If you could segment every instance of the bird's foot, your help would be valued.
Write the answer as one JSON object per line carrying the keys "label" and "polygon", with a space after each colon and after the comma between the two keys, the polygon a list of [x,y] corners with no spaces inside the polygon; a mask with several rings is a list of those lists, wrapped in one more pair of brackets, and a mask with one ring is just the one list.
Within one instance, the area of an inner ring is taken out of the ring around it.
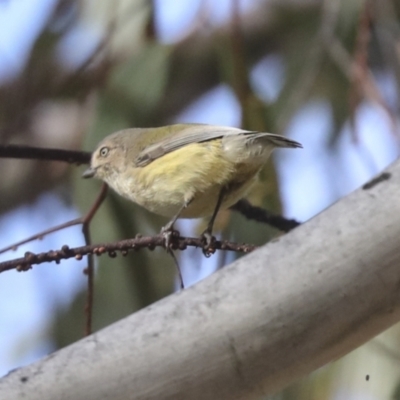
{"label": "bird's foot", "polygon": [[167,250],[171,248],[171,245],[174,237],[179,237],[180,235],[179,231],[173,229],[173,224],[169,224],[169,223],[163,227],[162,228],[160,232],[161,236],[162,234],[164,238],[164,245]]}
{"label": "bird's foot", "polygon": [[210,229],[206,229],[201,235],[200,237],[203,243],[204,243],[202,249],[204,256],[209,257],[213,254],[214,254],[216,250],[214,244],[216,240],[216,239],[212,234],[212,233]]}

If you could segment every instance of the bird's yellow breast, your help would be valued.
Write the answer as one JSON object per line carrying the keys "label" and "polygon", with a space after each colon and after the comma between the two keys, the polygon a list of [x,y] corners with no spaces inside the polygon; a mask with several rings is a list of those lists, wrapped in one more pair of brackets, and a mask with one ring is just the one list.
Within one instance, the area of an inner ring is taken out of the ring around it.
{"label": "bird's yellow breast", "polygon": [[220,140],[215,140],[208,142],[191,144],[163,156],[142,168],[136,168],[128,165],[125,172],[118,178],[111,178],[108,183],[121,195],[158,214],[171,217],[177,213],[184,203],[188,203],[187,209],[182,212],[181,217],[186,218],[195,218],[211,215],[215,207],[221,188],[227,186],[227,194],[223,201],[222,208],[228,208],[242,197],[252,184],[261,165],[242,162],[238,164],[226,158]]}

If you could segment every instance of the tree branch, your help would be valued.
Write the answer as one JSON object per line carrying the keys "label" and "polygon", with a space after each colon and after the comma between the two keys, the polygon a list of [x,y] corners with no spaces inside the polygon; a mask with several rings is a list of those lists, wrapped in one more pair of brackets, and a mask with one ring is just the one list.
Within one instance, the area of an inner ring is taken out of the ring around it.
{"label": "tree branch", "polygon": [[162,400],[182,398],[193,399],[251,399],[273,394],[292,382],[349,352],[400,320],[400,255],[398,241],[400,234],[400,160],[385,172],[385,178],[358,190],[291,232],[217,272],[193,287],[162,300],[40,361],[12,372],[0,381],[0,393],[8,400],[27,398],[37,400],[84,398],[88,400],[111,398],[115,400],[130,399]]}
{"label": "tree branch", "polygon": [[84,164],[88,164],[90,161],[91,153],[83,151],[78,151],[61,149],[47,148],[18,145],[0,145],[0,158],[34,159],[50,161],[60,161],[69,163]]}
{"label": "tree branch", "polygon": [[231,208],[231,209],[240,213],[245,217],[250,220],[254,220],[258,222],[262,222],[282,231],[283,232],[288,232],[301,224],[299,222],[293,219],[288,219],[280,215],[274,214],[260,207],[255,206],[250,203],[247,199],[241,199],[235,204]]}
{"label": "tree branch", "polygon": [[[112,258],[117,257],[117,252],[121,252],[123,256],[127,255],[127,251],[132,250],[136,250],[147,247],[152,250],[156,247],[165,247],[165,238],[163,234],[159,234],[151,237],[138,237],[131,239],[126,239],[111,243],[95,244],[71,248],[67,245],[62,246],[60,250],[53,250],[37,254],[30,252],[26,252],[24,257],[6,261],[0,263],[0,273],[10,270],[15,269],[19,271],[26,271],[31,269],[32,265],[35,265],[47,262],[54,262],[58,263],[64,259],[75,258],[79,260],[86,255],[92,254],[100,256],[106,252]],[[226,241],[216,241],[212,243],[211,253],[217,250],[227,250],[248,253],[257,247],[250,244],[242,244]],[[185,250],[188,246],[202,248],[204,243],[202,238],[197,238],[181,237],[173,235],[171,241],[171,245],[172,249]]]}

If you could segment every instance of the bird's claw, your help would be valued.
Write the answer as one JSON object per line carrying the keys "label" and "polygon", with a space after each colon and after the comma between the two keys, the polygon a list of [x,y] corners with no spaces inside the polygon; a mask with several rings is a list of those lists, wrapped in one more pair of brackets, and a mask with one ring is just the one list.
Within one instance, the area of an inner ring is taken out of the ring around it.
{"label": "bird's claw", "polygon": [[173,226],[166,225],[166,226],[162,228],[160,234],[163,235],[164,239],[164,246],[167,250],[171,248],[172,243],[174,236],[177,237],[181,236],[180,235],[179,231],[173,229]]}
{"label": "bird's claw", "polygon": [[207,229],[201,234],[201,238],[204,243],[202,249],[204,256],[209,257],[213,254],[214,254],[216,250],[214,246],[216,239],[208,229]]}

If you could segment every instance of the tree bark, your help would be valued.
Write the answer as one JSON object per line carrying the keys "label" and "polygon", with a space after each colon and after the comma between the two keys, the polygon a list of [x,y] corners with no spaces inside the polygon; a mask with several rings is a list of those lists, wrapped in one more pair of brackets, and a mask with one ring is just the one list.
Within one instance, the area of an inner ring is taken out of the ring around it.
{"label": "tree bark", "polygon": [[31,365],[12,372],[0,381],[1,397],[8,400],[24,398],[46,400],[84,399],[89,400],[118,399],[249,399],[276,392],[319,367],[349,352],[400,320],[400,253],[399,249],[400,227],[400,161],[396,161],[385,173],[296,229],[237,261],[193,287],[173,295]]}

